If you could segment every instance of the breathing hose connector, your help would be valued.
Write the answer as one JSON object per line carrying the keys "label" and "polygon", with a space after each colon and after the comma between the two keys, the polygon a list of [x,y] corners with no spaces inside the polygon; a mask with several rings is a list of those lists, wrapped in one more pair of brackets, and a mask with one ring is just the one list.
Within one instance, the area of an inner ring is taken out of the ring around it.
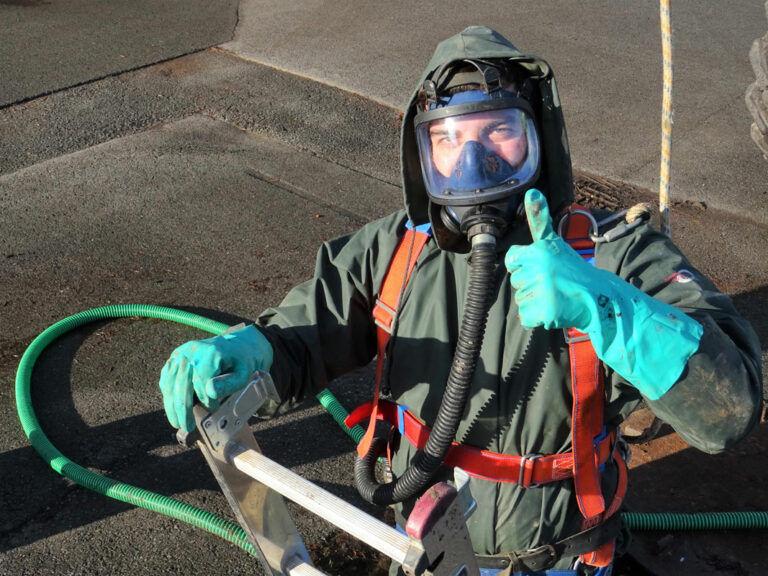
{"label": "breathing hose connector", "polygon": [[440,468],[454,439],[468,399],[481,347],[488,314],[495,288],[496,238],[500,231],[497,227],[478,224],[470,235],[471,243],[470,262],[471,266],[465,307],[453,360],[442,401],[432,430],[424,448],[417,453],[413,461],[404,474],[390,483],[380,484],[375,480],[374,469],[377,458],[386,453],[387,443],[382,437],[373,441],[368,453],[355,463],[355,480],[361,496],[369,502],[380,505],[388,505],[411,498],[424,490]]}

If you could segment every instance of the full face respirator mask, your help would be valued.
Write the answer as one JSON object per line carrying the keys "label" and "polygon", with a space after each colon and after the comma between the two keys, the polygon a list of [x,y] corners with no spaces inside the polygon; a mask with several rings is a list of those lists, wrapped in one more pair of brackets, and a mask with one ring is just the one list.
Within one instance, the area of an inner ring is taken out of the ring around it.
{"label": "full face respirator mask", "polygon": [[431,218],[439,217],[441,224],[453,235],[466,237],[479,230],[491,232],[498,236],[518,216],[525,192],[538,179],[540,167],[540,144],[533,111],[527,99],[513,83],[505,80],[502,66],[478,60],[465,60],[437,69],[423,85],[426,103],[418,112],[415,121],[415,130],[424,183],[429,197]]}

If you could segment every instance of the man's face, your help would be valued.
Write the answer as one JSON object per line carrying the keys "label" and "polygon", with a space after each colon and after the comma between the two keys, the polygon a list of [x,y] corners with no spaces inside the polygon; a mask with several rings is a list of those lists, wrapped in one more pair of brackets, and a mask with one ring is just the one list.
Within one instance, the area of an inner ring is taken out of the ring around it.
{"label": "man's face", "polygon": [[477,142],[483,145],[486,149],[502,158],[513,167],[517,166],[525,159],[527,148],[527,141],[525,115],[522,111],[515,109],[501,109],[448,118],[434,122],[428,127],[434,167],[443,176],[447,178],[452,175],[457,160],[467,142]]}

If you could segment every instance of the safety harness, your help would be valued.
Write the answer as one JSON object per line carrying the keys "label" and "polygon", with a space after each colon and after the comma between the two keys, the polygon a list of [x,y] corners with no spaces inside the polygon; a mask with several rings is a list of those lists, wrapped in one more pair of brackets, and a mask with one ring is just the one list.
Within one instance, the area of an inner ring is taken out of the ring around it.
{"label": "safety harness", "polygon": [[[444,462],[445,466],[460,467],[473,477],[499,482],[516,483],[525,489],[573,477],[577,502],[582,515],[582,532],[556,543],[520,553],[509,554],[513,571],[548,569],[563,554],[579,555],[582,563],[600,567],[610,564],[614,556],[615,536],[618,531],[617,517],[608,521],[618,510],[626,492],[627,480],[626,466],[614,431],[606,432],[604,421],[604,370],[587,335],[571,328],[564,331],[569,350],[573,396],[572,409],[571,452],[551,455],[531,454],[521,456],[497,453],[453,442]],[[417,449],[423,449],[431,429],[405,407],[379,397],[386,350],[403,293],[421,251],[430,238],[429,225],[414,227],[409,224],[392,258],[373,311],[374,320],[377,326],[377,370],[373,400],[360,406],[351,413],[344,423],[351,427],[368,419],[368,428],[357,449],[361,458],[367,453],[374,436],[376,420],[386,420]],[[573,203],[566,211],[560,225],[561,236],[586,260],[594,266],[596,226],[594,219],[586,208]],[[618,467],[618,486],[611,502],[607,505],[601,490],[600,469],[612,456]]]}

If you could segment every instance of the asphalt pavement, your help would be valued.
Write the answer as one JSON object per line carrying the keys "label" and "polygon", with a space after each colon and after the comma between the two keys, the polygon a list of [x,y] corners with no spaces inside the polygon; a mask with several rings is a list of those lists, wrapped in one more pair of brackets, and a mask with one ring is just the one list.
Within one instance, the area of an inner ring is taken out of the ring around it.
{"label": "asphalt pavement", "polygon": [[[661,80],[658,4],[651,2],[487,2],[366,3],[353,10],[343,2],[138,2],[0,0],[0,315],[5,330],[0,339],[0,574],[224,574],[258,572],[254,561],[229,543],[179,522],[87,492],[54,474],[31,448],[17,421],[12,381],[20,356],[35,336],[57,320],[84,310],[114,303],[145,303],[181,307],[231,324],[252,319],[312,272],[316,246],[401,206],[397,151],[401,109],[436,41],[470,24],[491,23],[523,49],[546,57],[558,78],[576,170],[617,184],[616,202],[654,195],[657,185]],[[672,230],[674,238],[702,271],[712,277],[754,324],[763,343],[768,341],[767,164],[751,142],[743,91],[752,79],[747,57],[750,43],[767,29],[762,3],[689,2],[673,2],[676,71]],[[42,356],[33,377],[33,399],[44,431],[69,458],[111,476],[233,518],[200,454],[176,447],[156,383],[160,368],[174,346],[203,333],[162,321],[133,319],[88,326],[60,339]],[[364,506],[352,486],[352,443],[312,400],[284,417],[253,424],[262,448],[282,463],[357,505]],[[766,574],[757,534],[740,535],[746,555],[731,553],[734,544],[684,538],[662,547],[678,573]],[[709,497],[732,509],[768,508],[768,495],[752,489],[756,478],[741,476],[730,490],[709,485],[680,505],[703,506]],[[656,483],[686,481],[655,462],[633,469],[638,505],[653,508]],[[368,368],[331,385],[349,408],[369,398],[372,377]],[[298,521],[308,543],[320,543],[334,532],[327,523],[299,513]],[[669,448],[667,465],[707,466],[681,448]],[[764,428],[743,456],[768,462]],[[656,536],[642,553],[659,553]],[[722,468],[739,462],[712,460]]]}
{"label": "asphalt pavement", "polygon": [[[286,4],[265,0],[243,0],[240,5],[239,26],[232,41],[222,46],[241,56],[370,97],[395,108],[403,108],[436,44],[471,24],[494,26],[521,50],[545,58],[553,68],[560,89],[574,164],[579,168],[658,191],[662,87],[662,59],[658,1],[555,0],[546,2],[485,0],[469,3],[458,0],[431,0],[423,2],[368,2],[351,11],[347,2],[315,0]],[[768,180],[763,159],[748,137],[751,118],[744,114],[744,91],[754,77],[747,58],[752,41],[766,32],[765,8],[762,0],[741,2],[682,0],[671,3],[674,62],[673,194],[680,199],[706,202],[710,206],[744,214],[764,224],[768,223]]]}
{"label": "asphalt pavement", "polygon": [[164,60],[174,58],[230,40],[237,22],[238,0],[224,0],[214,3],[197,0],[160,0],[128,2],[89,0],[54,2],[43,0],[4,0],[0,5],[0,79],[0,107],[29,99]]}

